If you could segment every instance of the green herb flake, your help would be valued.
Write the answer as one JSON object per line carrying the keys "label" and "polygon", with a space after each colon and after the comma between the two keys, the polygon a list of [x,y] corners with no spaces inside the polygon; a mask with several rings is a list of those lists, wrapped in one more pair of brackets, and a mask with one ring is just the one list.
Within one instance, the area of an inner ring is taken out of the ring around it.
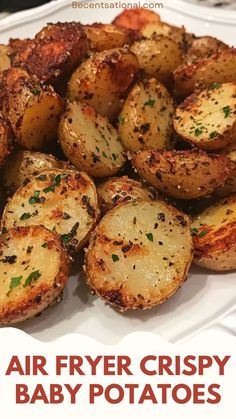
{"label": "green herb flake", "polygon": [[103,151],[102,154],[104,158],[108,158],[107,154]]}
{"label": "green herb flake", "polygon": [[210,139],[213,139],[217,137],[218,136],[218,132],[216,131],[214,131],[210,133]]}
{"label": "green herb flake", "polygon": [[153,234],[151,233],[147,233],[146,236],[149,241],[153,242]]}
{"label": "green herb flake", "polygon": [[36,96],[40,95],[41,91],[39,89],[35,88],[30,90],[33,95],[38,95]]}
{"label": "green herb flake", "polygon": [[2,230],[2,234],[6,234],[8,231],[6,227],[3,227]]}
{"label": "green herb flake", "polygon": [[48,243],[43,243],[41,247],[43,248],[47,248],[48,247]]}
{"label": "green herb flake", "polygon": [[150,106],[152,109],[154,106],[156,101],[154,99],[150,99],[144,103],[144,106]]}
{"label": "green herb flake", "polygon": [[34,191],[34,195],[33,196],[29,198],[28,202],[30,203],[28,204],[34,205],[32,204],[40,203],[40,197],[39,199],[40,191]]}
{"label": "green herb flake", "polygon": [[211,85],[211,89],[219,89],[221,86],[221,84],[216,82]]}
{"label": "green herb flake", "polygon": [[112,254],[112,258],[113,262],[115,262],[119,261],[119,256],[115,254]]}
{"label": "green herb flake", "polygon": [[67,234],[62,234],[61,236],[61,240],[64,242],[69,242],[71,239],[71,234],[69,233]]}
{"label": "green herb flake", "polygon": [[208,230],[204,230],[199,233],[199,237],[204,237],[208,232]]}
{"label": "green herb flake", "polygon": [[203,127],[199,128],[196,128],[195,131],[195,136],[200,136],[203,132]]}
{"label": "green herb flake", "polygon": [[198,229],[194,227],[195,228],[191,228],[191,233],[192,235],[197,236],[198,234]]}
{"label": "green herb flake", "polygon": [[39,175],[36,179],[40,181],[44,181],[47,180],[47,176],[45,175]]}
{"label": "green herb flake", "polygon": [[34,281],[38,280],[41,275],[41,274],[38,269],[37,271],[34,271],[27,277],[23,286],[25,288],[30,285],[31,285],[32,281]]}
{"label": "green herb flake", "polygon": [[23,276],[18,276],[20,277],[12,277],[11,280],[10,284],[10,288],[7,294],[7,296],[9,296],[12,290],[21,284],[21,283]]}
{"label": "green herb flake", "polygon": [[45,193],[54,192],[55,190],[55,189],[54,185],[51,185],[51,186],[44,188],[43,191]]}
{"label": "green herb flake", "polygon": [[231,111],[231,110],[230,106],[226,106],[222,108],[222,109],[224,113],[225,118],[226,118],[230,115]]}
{"label": "green herb flake", "polygon": [[20,220],[26,220],[30,218],[31,216],[31,214],[29,213],[24,213],[20,216]]}
{"label": "green herb flake", "polygon": [[125,122],[125,118],[120,115],[119,115],[117,119],[119,124],[123,124]]}

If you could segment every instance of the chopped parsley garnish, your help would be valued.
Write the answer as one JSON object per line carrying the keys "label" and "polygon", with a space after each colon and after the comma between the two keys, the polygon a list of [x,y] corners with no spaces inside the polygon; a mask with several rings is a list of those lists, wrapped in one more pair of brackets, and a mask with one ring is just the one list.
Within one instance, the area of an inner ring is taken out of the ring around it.
{"label": "chopped parsley garnish", "polygon": [[9,296],[11,291],[13,290],[11,289],[13,289],[20,285],[22,280],[23,276],[18,276],[20,277],[12,277],[11,280],[10,284],[10,288],[7,294],[7,296]]}
{"label": "chopped parsley garnish", "polygon": [[47,180],[47,176],[45,175],[39,175],[36,179],[40,181],[44,181]]}
{"label": "chopped parsley garnish", "polygon": [[61,236],[61,240],[66,243],[73,239],[73,238],[76,234],[79,227],[79,222],[77,222],[72,228],[70,232],[66,234],[62,234]]}
{"label": "chopped parsley garnish", "polygon": [[199,237],[204,237],[208,232],[208,230],[204,230],[199,233]]}
{"label": "chopped parsley garnish", "polygon": [[195,136],[200,136],[203,132],[204,127],[199,127],[201,128],[196,128],[195,131]]}
{"label": "chopped parsley garnish", "polygon": [[20,218],[20,220],[26,220],[30,218],[31,216],[31,214],[29,213],[23,213]]}
{"label": "chopped parsley garnish", "polygon": [[144,106],[149,106],[153,108],[155,104],[155,100],[154,99],[150,99],[144,103]]}
{"label": "chopped parsley garnish", "polygon": [[41,247],[43,248],[47,248],[48,247],[48,243],[44,242],[46,243],[43,243]]}
{"label": "chopped parsley garnish", "polygon": [[7,228],[5,227],[3,227],[2,230],[2,234],[4,234],[8,232]]}
{"label": "chopped parsley garnish", "polygon": [[211,89],[217,89],[221,87],[221,84],[216,82],[211,85]]}
{"label": "chopped parsley garnish", "polygon": [[119,124],[123,124],[125,122],[125,118],[121,116],[120,117],[119,115],[117,119]]}
{"label": "chopped parsley garnish", "polygon": [[41,91],[39,89],[35,88],[30,90],[32,94],[36,95],[40,95]]}
{"label": "chopped parsley garnish", "polygon": [[37,271],[34,271],[27,277],[23,286],[25,288],[30,285],[31,285],[32,281],[36,281],[41,275],[41,274],[38,269]]}
{"label": "chopped parsley garnish", "polygon": [[224,113],[225,118],[226,118],[230,115],[231,111],[231,110],[230,106],[226,106],[222,108],[222,109]]}
{"label": "chopped parsley garnish", "polygon": [[199,229],[195,228],[193,228],[192,227],[191,232],[193,236],[204,237],[208,232],[208,230],[202,230],[199,234]]}
{"label": "chopped parsley garnish", "polygon": [[54,192],[56,187],[60,186],[61,182],[61,179],[66,177],[68,175],[64,174],[59,174],[54,177],[53,184],[43,189],[44,194],[45,193]]}
{"label": "chopped parsley garnish", "polygon": [[191,231],[192,235],[198,235],[198,229],[196,228],[191,228]]}
{"label": "chopped parsley garnish", "polygon": [[112,254],[112,258],[113,262],[115,262],[119,261],[119,256],[115,254]]}
{"label": "chopped parsley garnish", "polygon": [[38,203],[40,203],[41,202],[39,197],[40,193],[40,191],[35,191],[33,196],[29,198],[28,202],[30,202],[28,203],[32,205]]}
{"label": "chopped parsley garnish", "polygon": [[216,131],[214,131],[210,133],[210,139],[213,139],[217,137],[218,136],[218,132]]}
{"label": "chopped parsley garnish", "polygon": [[151,233],[147,233],[146,236],[149,241],[153,242],[153,234]]}

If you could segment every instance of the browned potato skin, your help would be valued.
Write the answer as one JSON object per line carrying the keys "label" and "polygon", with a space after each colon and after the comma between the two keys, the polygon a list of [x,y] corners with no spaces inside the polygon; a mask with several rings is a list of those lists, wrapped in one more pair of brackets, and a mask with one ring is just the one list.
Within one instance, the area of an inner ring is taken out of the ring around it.
{"label": "browned potato skin", "polygon": [[11,152],[13,147],[13,133],[11,128],[8,122],[0,112],[0,167],[3,166],[6,161],[7,158]]}
{"label": "browned potato skin", "polygon": [[93,107],[100,114],[107,117],[112,121],[117,115],[121,108],[121,101],[126,94],[128,89],[137,76],[139,69],[137,58],[127,48],[119,48],[98,53],[91,57],[75,70],[70,80],[68,87],[68,96],[71,101],[82,101],[87,103]]}
{"label": "browned potato skin", "polygon": [[216,38],[209,36],[202,36],[204,37],[199,37],[193,38],[193,39],[187,53],[187,62],[190,64],[200,58],[208,58],[212,55],[217,53],[220,49],[226,48],[230,47],[224,43]]}
{"label": "browned potato skin", "polygon": [[175,92],[177,96],[184,97],[188,96],[196,90],[201,90],[210,86],[214,83],[221,83],[232,82],[236,80],[236,48],[228,48],[222,50],[208,58],[200,58],[191,64],[185,64],[177,68],[174,72]]}
{"label": "browned potato skin", "polygon": [[154,12],[144,8],[139,8],[135,9],[127,9],[125,10],[114,19],[112,23],[117,26],[120,27],[137,30],[141,29],[144,24],[151,22],[159,22],[160,20],[160,16]]}
{"label": "browned potato skin", "polygon": [[[42,234],[45,234],[45,241],[48,241],[52,249],[56,249],[60,255],[60,269],[57,276],[54,280],[55,287],[54,287],[43,284],[39,287],[32,287],[28,292],[24,300],[22,299],[21,304],[17,300],[15,304],[11,301],[0,314],[0,324],[10,324],[17,323],[35,316],[49,306],[52,302],[60,299],[64,288],[68,280],[70,265],[70,261],[69,257],[65,251],[57,234],[51,232],[42,226],[35,226],[33,227],[21,227],[9,229],[8,232],[0,237],[0,250],[6,241],[10,241],[20,237],[30,235],[33,242],[35,236]],[[38,301],[40,296],[40,305]]]}
{"label": "browned potato skin", "polygon": [[109,179],[103,183],[98,186],[97,191],[102,215],[109,211],[116,206],[125,203],[129,201],[140,200],[151,200],[155,199],[153,191],[149,188],[145,187],[139,182],[127,176],[120,177],[114,177]]}
{"label": "browned potato skin", "polygon": [[[195,219],[193,220],[192,229],[194,249],[194,262],[201,266],[214,271],[221,271],[236,270],[236,217],[234,216],[236,205],[236,195],[233,195],[228,198],[222,200],[215,205],[207,209]],[[224,216],[219,217],[217,221],[212,217],[210,223],[204,223],[204,216],[206,213],[210,214],[215,212],[217,208],[219,208],[225,206]],[[227,221],[227,219],[232,213],[233,219]]]}
{"label": "browned potato skin", "polygon": [[71,22],[61,23],[59,22],[55,24],[49,24],[38,33],[34,40],[28,40],[28,42],[22,43],[12,60],[12,66],[21,67],[27,70],[30,74],[38,77],[40,81],[46,82],[54,85],[63,79],[68,78],[71,73],[88,51],[88,41],[81,25],[76,22]]}
{"label": "browned potato skin", "polygon": [[110,49],[123,47],[124,45],[132,43],[135,40],[141,38],[138,32],[134,30],[118,27],[114,25],[104,24],[99,23],[95,23],[91,25],[87,25],[83,26],[83,28],[87,36],[90,45],[90,49],[93,51],[99,52]]}
{"label": "browned potato skin", "polygon": [[210,195],[218,188],[224,184],[227,178],[234,169],[234,165],[227,157],[218,155],[208,155],[206,152],[197,150],[173,151],[145,150],[132,153],[132,163],[134,168],[138,171],[139,175],[160,191],[171,197],[179,199],[194,199]]}
{"label": "browned potato skin", "polygon": [[159,21],[155,22],[149,22],[142,26],[143,27],[139,30],[143,36],[147,38],[151,38],[154,36],[163,35],[171,39],[175,42],[181,45],[184,50],[185,46],[185,45],[187,41],[187,35],[184,27],[179,27],[172,25],[170,25],[167,23]]}
{"label": "browned potato skin", "polygon": [[11,65],[11,61],[10,56],[11,50],[9,46],[0,44],[0,71],[3,71],[8,69]]}
{"label": "browned potato skin", "polygon": [[58,168],[61,169],[68,168],[69,166],[68,162],[61,161],[52,155],[38,152],[33,152],[25,150],[16,150],[9,158],[3,170],[2,176],[3,184],[9,194],[12,194],[21,186],[32,176],[34,176],[46,169]]}

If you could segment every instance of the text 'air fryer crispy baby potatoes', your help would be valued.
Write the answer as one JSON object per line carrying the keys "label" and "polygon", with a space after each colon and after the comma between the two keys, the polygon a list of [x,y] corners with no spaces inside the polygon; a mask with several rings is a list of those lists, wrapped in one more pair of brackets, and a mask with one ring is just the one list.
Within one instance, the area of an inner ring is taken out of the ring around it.
{"label": "text 'air fryer crispy baby potatoes'", "polygon": [[139,70],[138,62],[136,56],[127,49],[121,48],[101,52],[93,55],[74,71],[68,86],[68,96],[71,101],[77,100],[86,102],[92,106],[98,112],[102,115],[112,119],[117,116],[121,108],[121,100],[135,78]]}
{"label": "text 'air fryer crispy baby potatoes'", "polygon": [[202,149],[209,150],[219,150],[236,141],[236,82],[232,83],[227,83],[223,84],[215,83],[208,89],[187,98],[176,110],[174,118],[174,127],[177,133],[185,140]]}
{"label": "text 'air fryer crispy baby potatoes'", "polygon": [[142,185],[141,183],[127,176],[122,176],[120,177],[114,177],[107,180],[100,185],[99,185],[97,189],[100,206],[103,214],[120,204],[125,203],[129,201],[140,200],[155,200],[156,190],[155,192],[151,189]]}
{"label": "text 'air fryer crispy baby potatoes'", "polygon": [[67,170],[53,169],[44,171],[32,178],[28,183],[17,190],[6,206],[2,220],[2,227],[9,228],[19,226],[42,225],[59,234],[62,240],[71,253],[78,251],[86,242],[89,234],[95,225],[99,214],[97,199],[96,189],[92,180],[86,173]]}
{"label": "text 'air fryer crispy baby potatoes'", "polygon": [[63,291],[68,279],[70,263],[69,258],[65,251],[59,238],[56,234],[48,230],[42,226],[33,226],[31,227],[25,227],[13,228],[6,232],[0,236],[0,250],[1,254],[0,261],[0,324],[17,323],[32,317],[39,313],[53,303],[60,300]]}
{"label": "text 'air fryer crispy baby potatoes'", "polygon": [[95,293],[120,310],[143,308],[149,308],[162,303],[172,295],[173,295],[186,279],[192,259],[192,242],[188,217],[162,202],[147,202],[142,201],[120,205],[106,214],[96,229],[86,254],[86,263],[85,267],[88,285]]}
{"label": "text 'air fryer crispy baby potatoes'", "polygon": [[119,125],[119,133],[123,146],[128,150],[136,150],[148,148],[170,148],[171,144],[171,135],[173,131],[172,124],[172,119],[174,111],[174,102],[168,91],[163,85],[152,78],[152,79],[141,81],[135,85],[128,95],[118,119]]}
{"label": "text 'air fryer crispy baby potatoes'", "polygon": [[236,269],[236,196],[235,195],[223,200],[208,208],[202,213],[194,219],[192,226],[192,231],[194,246],[194,259],[197,264],[208,269],[219,271],[230,270]]}
{"label": "text 'air fryer crispy baby potatoes'", "polygon": [[138,171],[139,175],[160,191],[171,197],[179,199],[194,199],[206,196],[212,194],[218,188],[224,184],[227,178],[234,169],[234,164],[227,157],[219,155],[211,155],[199,150],[171,151],[147,150],[142,150],[137,152],[132,152],[132,163],[134,168]]}
{"label": "text 'air fryer crispy baby potatoes'", "polygon": [[115,128],[110,124],[106,118],[98,114],[90,105],[74,102],[68,103],[66,112],[61,119],[58,134],[61,146],[64,153],[70,161],[77,169],[85,171],[94,177],[102,177],[111,176],[119,171],[126,161],[126,157],[117,132]]}

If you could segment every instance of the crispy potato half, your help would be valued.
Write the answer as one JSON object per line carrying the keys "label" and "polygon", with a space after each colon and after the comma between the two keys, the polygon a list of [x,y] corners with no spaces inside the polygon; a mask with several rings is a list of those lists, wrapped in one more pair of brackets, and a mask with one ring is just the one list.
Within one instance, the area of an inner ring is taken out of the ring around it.
{"label": "crispy potato half", "polygon": [[28,183],[17,190],[6,206],[4,212],[2,219],[2,226],[8,229],[12,227],[38,225],[43,225],[50,230],[59,234],[63,243],[68,250],[73,253],[81,249],[86,242],[89,234],[96,224],[99,214],[96,189],[92,180],[86,173],[68,170],[53,169],[51,170],[46,170],[31,179]]}
{"label": "crispy potato half", "polygon": [[0,263],[0,324],[8,324],[17,323],[33,317],[41,312],[51,304],[61,299],[61,295],[67,282],[69,273],[70,261],[57,235],[42,226],[33,226],[31,227],[22,227],[9,229],[6,233],[0,236],[0,250],[1,254]]}
{"label": "crispy potato half", "polygon": [[10,194],[14,193],[17,189],[21,186],[32,176],[36,175],[42,171],[48,169],[57,168],[62,169],[68,167],[68,163],[58,159],[52,155],[43,153],[24,150],[19,149],[12,153],[3,169],[2,175],[3,185]]}
{"label": "crispy potato half", "polygon": [[202,58],[208,58],[214,54],[218,53],[218,51],[224,48],[229,48],[229,46],[224,43],[216,38],[209,36],[204,36],[202,37],[193,37],[187,52],[187,61],[188,63],[192,63],[196,61],[197,59]]}
{"label": "crispy potato half", "polygon": [[127,176],[123,176],[119,177],[114,177],[107,180],[98,186],[97,190],[101,211],[104,214],[109,211],[116,206],[130,201],[143,200],[154,200],[155,198],[154,192],[149,188],[144,186],[139,182]]}
{"label": "crispy potato half", "polygon": [[210,86],[215,83],[224,83],[236,81],[236,48],[227,48],[221,50],[217,53],[207,58],[201,58],[190,64],[185,64],[174,70],[175,91],[177,96],[184,97],[188,96],[196,90],[200,89],[200,90]]}
{"label": "crispy potato half", "polygon": [[95,231],[86,254],[86,263],[85,267],[88,284],[92,291],[112,305],[122,311],[129,309],[149,308],[162,303],[176,292],[186,279],[192,258],[192,240],[190,232],[188,217],[162,202],[146,202],[142,201],[120,205],[106,214]]}
{"label": "crispy potato half", "polygon": [[174,127],[177,133],[185,140],[198,147],[209,151],[222,149],[236,140],[236,82],[232,83],[216,84],[198,94],[194,94],[186,99],[183,103],[178,106],[174,118]]}
{"label": "crispy potato half", "polygon": [[181,45],[185,42],[185,38],[186,32],[184,27],[179,27],[172,25],[166,23],[161,21],[157,21],[155,22],[149,22],[145,24],[141,27],[140,31],[143,36],[147,38],[150,38],[157,35],[163,35],[171,39],[177,43]]}
{"label": "crispy potato half", "polygon": [[141,81],[134,86],[130,92],[124,104],[118,119],[119,123],[118,131],[123,145],[127,150],[136,150],[150,148],[171,148],[171,138],[173,131],[172,119],[174,112],[174,101],[165,87],[155,79],[152,79]]}
{"label": "crispy potato half", "polygon": [[210,195],[218,188],[224,184],[229,174],[233,172],[235,166],[227,157],[213,154],[209,155],[205,151],[194,150],[176,151],[142,150],[137,152],[132,152],[132,163],[134,168],[138,171],[139,175],[160,191],[171,197],[179,199],[194,199]]}
{"label": "crispy potato half", "polygon": [[92,56],[76,69],[71,78],[68,87],[68,96],[71,101],[84,101],[94,107],[94,109],[102,115],[112,119],[117,116],[121,108],[121,100],[134,80],[139,70],[138,61],[134,54],[125,49],[114,49],[101,52]]}
{"label": "crispy potato half", "polygon": [[234,195],[230,197],[222,200],[216,204],[208,208],[193,220],[192,229],[194,248],[194,261],[199,265],[206,268],[217,271],[236,270],[236,196]]}
{"label": "crispy potato half", "polygon": [[11,152],[13,147],[13,138],[14,136],[11,128],[8,121],[4,117],[0,111],[0,167],[3,166],[7,158]]}
{"label": "crispy potato half", "polygon": [[160,20],[160,16],[156,13],[150,10],[143,8],[133,8],[131,9],[127,9],[125,10],[114,19],[112,23],[117,26],[129,29],[140,30],[144,24],[146,24],[152,22],[159,22]]}
{"label": "crispy potato half", "polygon": [[124,45],[129,44],[134,40],[140,37],[137,32],[132,30],[119,27],[109,24],[95,23],[91,25],[84,25],[83,28],[86,34],[90,44],[90,49],[93,51],[99,52],[110,49],[123,47]]}
{"label": "crispy potato half", "polygon": [[172,73],[176,68],[182,64],[183,60],[182,51],[180,47],[176,42],[169,38],[163,35],[161,35],[151,39],[143,39],[143,40],[134,42],[131,46],[130,49],[136,56],[138,60],[139,66],[147,75],[155,77],[161,82],[166,83],[172,81]]}
{"label": "crispy potato half", "polygon": [[117,132],[115,128],[109,123],[107,119],[100,115],[90,106],[84,103],[73,102],[68,104],[66,112],[61,119],[58,134],[61,146],[64,153],[71,162],[77,169],[85,171],[94,177],[102,177],[111,176],[119,171],[126,161],[126,157]]}

